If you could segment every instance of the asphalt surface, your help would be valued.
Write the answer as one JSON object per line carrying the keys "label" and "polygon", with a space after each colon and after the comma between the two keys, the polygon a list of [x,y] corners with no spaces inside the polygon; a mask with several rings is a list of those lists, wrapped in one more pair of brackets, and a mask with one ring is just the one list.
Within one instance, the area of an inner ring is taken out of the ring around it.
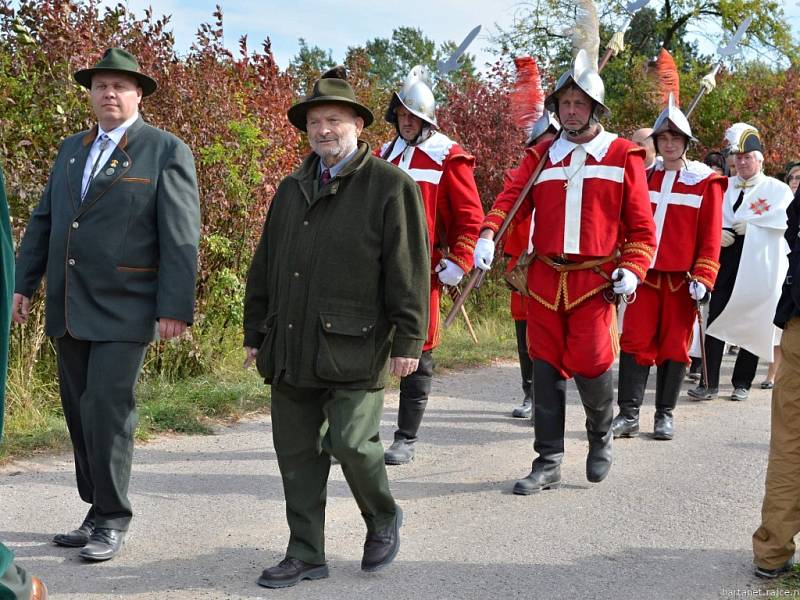
{"label": "asphalt surface", "polygon": [[[563,488],[525,497],[511,494],[514,481],[530,472],[533,432],[529,422],[509,417],[520,398],[518,370],[513,363],[437,376],[413,464],[389,468],[393,491],[406,516],[397,561],[383,572],[368,574],[359,570],[365,528],[338,466],[332,468],[327,511],[327,551],[331,577],[282,590],[265,590],[254,583],[262,570],[283,558],[287,537],[281,484],[267,415],[220,428],[214,436],[163,437],[137,448],[130,491],[135,515],[123,554],[108,563],[88,564],[79,559],[77,550],[52,546],[52,534],[77,527],[86,509],[76,494],[71,456],[64,455],[17,462],[0,470],[0,539],[16,551],[19,563],[45,580],[54,599],[128,598],[132,599],[355,598],[465,599],[512,598],[684,599],[740,597],[757,594],[761,582],[752,576],[751,534],[758,525],[768,449],[770,392],[754,389],[746,402],[729,402],[730,357],[726,358],[721,399],[701,403],[682,398],[676,412],[676,438],[673,442],[654,441],[650,435],[615,442],[615,461],[609,477],[599,485],[586,482],[584,416],[573,383],[569,385]],[[390,441],[397,410],[397,393],[388,393],[380,434]],[[652,430],[652,388],[646,398],[642,421],[644,432]],[[764,378],[761,365],[755,387]]]}

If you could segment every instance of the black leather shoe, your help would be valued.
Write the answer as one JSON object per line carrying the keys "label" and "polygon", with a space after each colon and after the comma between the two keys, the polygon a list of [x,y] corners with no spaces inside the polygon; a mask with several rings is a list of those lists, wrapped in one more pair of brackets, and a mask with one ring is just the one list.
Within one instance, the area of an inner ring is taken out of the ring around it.
{"label": "black leather shoe", "polygon": [[512,412],[512,416],[516,418],[531,418],[533,409],[533,404],[531,395],[526,395],[523,400],[522,405],[514,408]]}
{"label": "black leather shoe", "polygon": [[558,465],[543,467],[534,463],[533,469],[528,476],[516,482],[513,489],[513,493],[519,495],[529,495],[537,493],[543,490],[556,489],[560,486],[561,482],[560,466]]}
{"label": "black leather shoe", "polygon": [[87,520],[78,528],[69,532],[65,533],[56,534],[53,539],[53,543],[59,546],[76,548],[85,546],[88,542],[94,530],[94,523]]}
{"label": "black leather shoe", "polygon": [[754,571],[755,576],[764,579],[775,579],[788,573],[793,570],[794,562],[792,558],[783,565],[774,569],[763,568],[756,565]]}
{"label": "black leather shoe", "polygon": [[671,413],[661,412],[656,412],[654,419],[654,439],[659,440],[672,440],[674,436],[674,427],[673,416]]}
{"label": "black leather shoe", "polygon": [[277,565],[263,570],[261,577],[257,580],[257,584],[263,587],[272,588],[281,588],[290,587],[295,585],[302,580],[314,580],[326,578],[330,575],[327,564],[318,565],[307,563],[299,559],[287,556]]}
{"label": "black leather shoe", "polygon": [[638,415],[635,417],[628,416],[621,413],[616,416],[612,422],[612,430],[614,438],[621,438],[619,437],[630,438],[637,437],[639,434],[639,420]]}
{"label": "black leather shoe", "polygon": [[121,552],[126,532],[120,530],[104,528],[96,528],[90,537],[88,542],[82,549],[79,554],[81,558],[92,561],[105,561],[111,559]]}
{"label": "black leather shoe", "polygon": [[385,465],[401,465],[410,463],[413,459],[415,454],[415,441],[411,441],[404,439],[400,439],[394,441],[384,454]]}
{"label": "black leather shoe", "polygon": [[362,571],[373,572],[379,570],[389,565],[395,558],[398,552],[400,543],[399,530],[402,524],[402,510],[398,505],[396,508],[396,515],[394,523],[379,531],[367,533],[361,565]]}

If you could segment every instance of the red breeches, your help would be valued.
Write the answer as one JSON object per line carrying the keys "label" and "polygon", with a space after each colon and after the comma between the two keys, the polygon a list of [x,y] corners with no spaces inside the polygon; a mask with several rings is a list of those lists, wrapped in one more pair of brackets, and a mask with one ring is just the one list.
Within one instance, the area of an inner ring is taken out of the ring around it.
{"label": "red breeches", "polygon": [[695,314],[695,303],[689,294],[685,278],[682,274],[661,272],[649,271],[647,282],[659,284],[657,289],[645,282],[638,287],[636,301],[627,306],[624,319],[623,332],[620,344],[622,351],[634,355],[637,364],[650,366],[660,364],[668,360],[685,363],[690,361],[688,354]]}
{"label": "red breeches", "polygon": [[528,347],[531,358],[546,361],[559,371],[566,379],[575,374],[590,378],[599,376],[610,368],[615,359],[619,349],[615,307],[604,299],[603,294],[598,293],[569,310],[564,310],[562,306],[555,312],[535,300],[528,301]]}

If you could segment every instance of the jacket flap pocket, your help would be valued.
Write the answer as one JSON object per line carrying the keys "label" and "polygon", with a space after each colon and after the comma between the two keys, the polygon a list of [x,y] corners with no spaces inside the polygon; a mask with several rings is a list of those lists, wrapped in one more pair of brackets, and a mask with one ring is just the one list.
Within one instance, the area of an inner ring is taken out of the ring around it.
{"label": "jacket flap pocket", "polygon": [[320,318],[323,330],[329,333],[351,336],[365,336],[369,334],[375,326],[376,321],[374,317],[370,317],[354,315],[346,315],[328,312],[320,313]]}

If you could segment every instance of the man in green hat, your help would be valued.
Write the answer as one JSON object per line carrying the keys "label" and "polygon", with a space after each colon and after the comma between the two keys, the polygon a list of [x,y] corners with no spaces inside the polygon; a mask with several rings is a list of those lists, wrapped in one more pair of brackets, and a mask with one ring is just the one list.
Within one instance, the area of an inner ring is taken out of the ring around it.
{"label": "man in green hat", "polygon": [[[8,362],[9,330],[11,317],[11,303],[14,279],[14,253],[8,207],[5,191],[5,183],[2,169],[0,169],[0,265],[2,269],[0,273],[0,442],[3,434],[5,388]],[[15,564],[13,552],[0,542],[0,600],[44,600],[47,596],[46,588],[40,579],[28,575],[25,569]]]}
{"label": "man in green hat", "polygon": [[134,433],[138,418],[133,392],[147,347],[156,332],[161,340],[180,336],[192,322],[200,222],[199,201],[193,157],[188,147],[173,135],[147,124],[137,112],[142,98],[156,91],[156,82],[141,72],[136,58],[122,49],[109,49],[95,67],[75,72],[75,81],[90,90],[90,100],[98,125],[63,140],[39,205],[32,214],[19,250],[12,315],[17,324],[27,321],[31,298],[45,274],[47,279],[46,333],[56,341],[62,406],[72,441],[79,495],[91,507],[79,528],[53,537],[56,545],[81,548],[80,557],[92,561],[108,560],[119,553],[133,513],[127,494],[132,460]]}
{"label": "man in green hat", "polygon": [[270,588],[287,587],[303,580],[328,577],[324,546],[326,490],[332,456],[338,460],[367,526],[361,569],[372,572],[388,565],[397,555],[402,514],[390,493],[379,433],[384,387],[389,371],[400,378],[416,371],[427,331],[430,259],[425,215],[417,184],[395,166],[372,155],[369,145],[357,139],[362,129],[373,121],[373,114],[357,101],[341,67],[325,74],[314,86],[313,93],[287,111],[291,123],[307,134],[313,153],[281,183],[272,202],[248,277],[245,301],[244,342],[247,356],[246,365],[255,360],[260,373],[271,386],[273,440],[283,481],[290,538],[285,557],[278,565],[264,570],[257,583]]}

